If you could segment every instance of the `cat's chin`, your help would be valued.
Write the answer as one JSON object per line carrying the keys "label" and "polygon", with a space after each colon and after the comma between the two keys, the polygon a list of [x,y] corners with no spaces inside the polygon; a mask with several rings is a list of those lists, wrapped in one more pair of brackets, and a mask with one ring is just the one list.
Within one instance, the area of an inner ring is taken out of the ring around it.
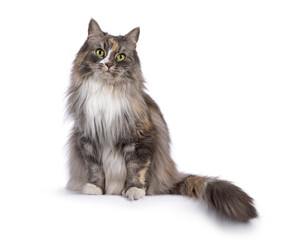
{"label": "cat's chin", "polygon": [[109,83],[115,83],[120,81],[120,76],[109,71],[105,71],[107,72],[103,72],[99,75],[98,75],[101,80],[106,82]]}
{"label": "cat's chin", "polygon": [[111,76],[112,78],[112,73],[108,71],[104,72],[101,74],[104,76]]}
{"label": "cat's chin", "polygon": [[104,71],[101,75],[101,78],[104,80],[111,81],[115,78],[114,77],[112,73],[108,71],[105,72]]}

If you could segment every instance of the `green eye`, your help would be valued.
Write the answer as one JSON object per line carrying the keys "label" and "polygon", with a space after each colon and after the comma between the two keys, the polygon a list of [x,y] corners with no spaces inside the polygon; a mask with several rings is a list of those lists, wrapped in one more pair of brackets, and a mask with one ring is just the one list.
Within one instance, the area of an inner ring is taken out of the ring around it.
{"label": "green eye", "polygon": [[99,57],[103,57],[104,55],[104,51],[101,49],[97,49],[96,51],[96,55]]}
{"label": "green eye", "polygon": [[117,61],[123,61],[126,57],[126,55],[122,53],[118,54],[116,56]]}

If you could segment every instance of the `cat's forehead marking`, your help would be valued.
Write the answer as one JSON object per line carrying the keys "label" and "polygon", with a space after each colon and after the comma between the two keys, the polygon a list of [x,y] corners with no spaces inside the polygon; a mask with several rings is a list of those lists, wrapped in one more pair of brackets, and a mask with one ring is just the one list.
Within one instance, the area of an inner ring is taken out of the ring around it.
{"label": "cat's forehead marking", "polygon": [[119,44],[112,38],[109,39],[109,40],[112,44],[112,51],[117,51],[118,47],[119,49]]}

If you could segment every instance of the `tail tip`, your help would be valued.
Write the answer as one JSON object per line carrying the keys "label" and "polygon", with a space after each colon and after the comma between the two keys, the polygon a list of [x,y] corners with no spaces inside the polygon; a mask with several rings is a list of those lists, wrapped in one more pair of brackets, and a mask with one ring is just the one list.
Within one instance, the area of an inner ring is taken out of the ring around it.
{"label": "tail tip", "polygon": [[243,222],[247,222],[252,219],[258,217],[258,214],[253,202],[253,199],[246,193],[241,189],[233,184],[227,181],[220,180],[216,180],[209,183],[208,181],[203,198],[209,205],[216,209],[217,213],[226,217],[234,221]]}

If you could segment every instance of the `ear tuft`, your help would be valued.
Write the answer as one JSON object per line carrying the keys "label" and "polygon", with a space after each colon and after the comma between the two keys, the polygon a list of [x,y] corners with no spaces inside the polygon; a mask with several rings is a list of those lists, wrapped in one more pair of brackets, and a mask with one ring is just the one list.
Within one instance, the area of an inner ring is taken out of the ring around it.
{"label": "ear tuft", "polygon": [[100,37],[104,36],[104,32],[101,29],[96,21],[92,18],[89,23],[88,31],[88,35],[89,37],[94,36],[100,36]]}

